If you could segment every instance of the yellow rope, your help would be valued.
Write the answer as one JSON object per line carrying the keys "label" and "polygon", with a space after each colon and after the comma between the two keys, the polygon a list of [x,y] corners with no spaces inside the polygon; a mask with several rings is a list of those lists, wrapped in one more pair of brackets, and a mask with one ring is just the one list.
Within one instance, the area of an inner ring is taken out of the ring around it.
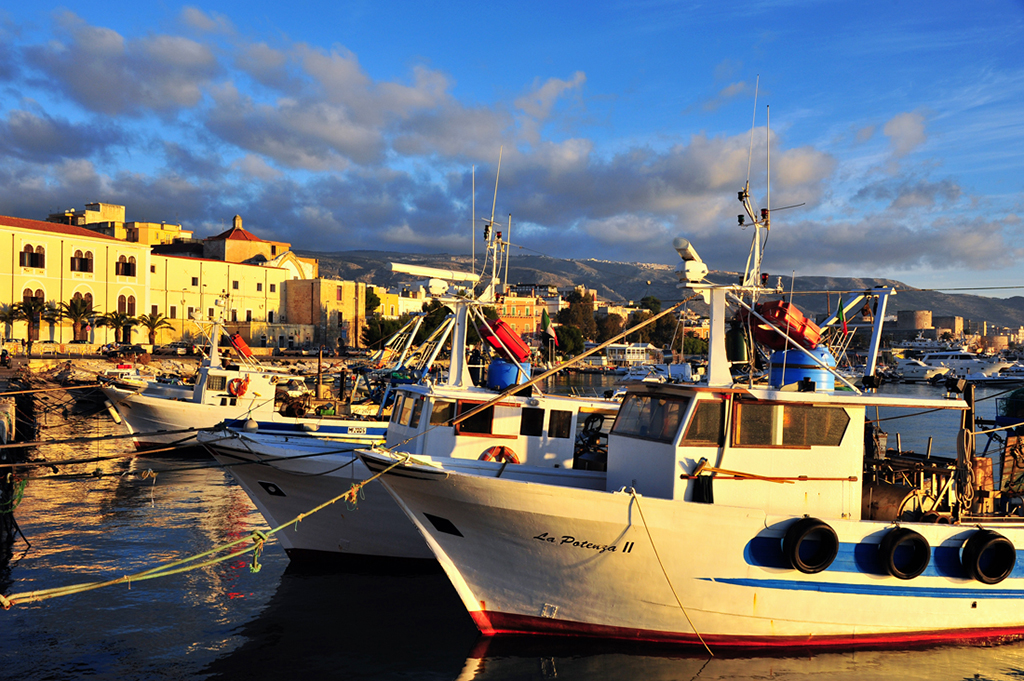
{"label": "yellow rope", "polygon": [[[132,575],[126,575],[111,580],[78,584],[14,594],[7,597],[0,596],[0,607],[6,610],[17,604],[35,602],[57,597],[70,595],[114,585],[133,582],[168,576],[206,567],[253,552],[258,556],[268,538],[285,528],[341,500],[345,500],[354,506],[358,500],[361,488],[410,459],[407,453],[384,469],[368,478],[352,485],[349,490],[266,532],[254,530],[251,534],[198,554],[167,563]],[[237,546],[251,539],[253,544],[220,556],[199,562],[195,562]],[[255,557],[249,569],[257,573],[261,567]]]}
{"label": "yellow rope", "polygon": [[681,601],[661,558],[658,552],[649,528],[644,517],[638,496],[632,487],[630,491],[632,499],[636,502],[637,508],[639,513],[656,558],[677,603],[695,634],[710,655],[714,658],[714,654],[699,632],[694,625]]}

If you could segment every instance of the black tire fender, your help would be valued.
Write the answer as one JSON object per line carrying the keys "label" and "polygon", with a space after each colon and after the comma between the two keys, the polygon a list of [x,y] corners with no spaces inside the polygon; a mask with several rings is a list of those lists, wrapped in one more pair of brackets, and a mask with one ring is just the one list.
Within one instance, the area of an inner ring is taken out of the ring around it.
{"label": "black tire fender", "polygon": [[839,544],[837,533],[826,523],[816,518],[806,517],[795,522],[787,529],[783,542],[783,552],[791,567],[806,574],[814,574],[823,571],[829,567],[837,556]]}
{"label": "black tire fender", "polygon": [[988,529],[980,529],[969,537],[962,550],[961,563],[968,575],[973,579],[985,584],[996,584],[1008,577],[1014,569],[1016,560],[1016,551],[1011,541],[1002,535]]}
{"label": "black tire fender", "polygon": [[917,532],[908,528],[895,527],[888,532],[879,544],[879,556],[888,574],[899,579],[908,580],[919,576],[927,567],[930,561],[931,549],[927,539]]}

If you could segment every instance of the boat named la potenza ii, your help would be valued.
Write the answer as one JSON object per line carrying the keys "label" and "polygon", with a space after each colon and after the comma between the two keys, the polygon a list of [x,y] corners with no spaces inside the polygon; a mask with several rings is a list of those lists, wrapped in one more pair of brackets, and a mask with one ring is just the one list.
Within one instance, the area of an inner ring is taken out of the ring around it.
{"label": "boat named la potenza ii", "polygon": [[[539,633],[684,643],[719,648],[894,646],[947,641],[996,640],[1024,635],[1024,566],[1017,553],[1024,546],[1024,520],[1013,513],[1015,501],[992,489],[991,460],[974,454],[973,401],[970,395],[921,398],[879,393],[872,385],[888,290],[876,289],[845,298],[843,310],[875,305],[868,365],[864,379],[853,387],[832,370],[834,359],[816,340],[819,329],[776,302],[757,302],[759,272],[749,272],[743,284],[718,286],[703,281],[707,271],[688,242],[679,240],[681,287],[704,294],[713,312],[708,374],[701,384],[632,384],[609,435],[605,489],[581,489],[571,484],[537,484],[445,470],[443,462],[406,460],[376,451],[359,452],[371,470],[386,470],[383,481],[426,538],[480,630],[486,634]],[[961,427],[947,439],[949,458],[888,450],[875,420],[877,409],[948,410]],[[730,305],[752,329],[739,334],[785,348],[771,354],[768,383],[734,382],[727,357],[725,317]]]}

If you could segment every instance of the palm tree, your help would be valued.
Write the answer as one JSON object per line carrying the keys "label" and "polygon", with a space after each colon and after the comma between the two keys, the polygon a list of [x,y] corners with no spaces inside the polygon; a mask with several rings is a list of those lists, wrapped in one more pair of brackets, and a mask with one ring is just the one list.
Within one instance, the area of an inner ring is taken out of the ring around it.
{"label": "palm tree", "polygon": [[138,323],[148,330],[148,337],[150,346],[155,344],[157,331],[162,328],[174,328],[172,324],[158,311],[153,313],[140,315],[137,319]]}
{"label": "palm tree", "polygon": [[119,342],[126,343],[131,343],[131,327],[138,324],[139,320],[122,312],[112,312],[101,315],[97,319],[97,326],[109,326],[115,330],[115,337]]}
{"label": "palm tree", "polygon": [[13,333],[13,324],[20,319],[16,303],[0,306],[0,323],[4,323],[4,338],[10,338]]}
{"label": "palm tree", "polygon": [[44,313],[47,309],[47,305],[41,298],[26,298],[23,302],[15,304],[17,312],[17,318],[27,322],[28,328],[27,340],[30,346],[33,341],[38,340],[39,334],[39,325]]}
{"label": "palm tree", "polygon": [[74,298],[67,302],[63,302],[60,304],[62,316],[72,322],[73,332],[73,340],[86,340],[84,330],[94,313],[94,311],[88,301],[83,298]]}
{"label": "palm tree", "polygon": [[47,322],[50,326],[50,337],[53,338],[53,326],[60,323],[63,317],[61,306],[52,302],[48,302],[40,314],[40,320]]}

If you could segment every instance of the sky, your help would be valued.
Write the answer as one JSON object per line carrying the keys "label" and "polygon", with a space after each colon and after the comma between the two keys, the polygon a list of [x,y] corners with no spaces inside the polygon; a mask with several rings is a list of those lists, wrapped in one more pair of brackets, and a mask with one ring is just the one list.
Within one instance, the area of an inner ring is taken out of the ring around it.
{"label": "sky", "polygon": [[237,213],[255,235],[312,251],[374,250],[466,254],[481,244],[482,225],[493,209],[515,254],[674,264],[673,237],[686,236],[712,269],[742,270],[752,233],[739,225],[737,192],[749,181],[753,203],[774,209],[763,269],[777,274],[888,277],[922,288],[967,289],[991,296],[1024,295],[1024,0],[829,0],[534,2],[499,3],[406,1],[141,3],[110,0],[47,6],[45,1],[0,8],[0,214],[33,219],[95,201],[126,205],[126,220],[180,223],[200,238],[225,231]]}

